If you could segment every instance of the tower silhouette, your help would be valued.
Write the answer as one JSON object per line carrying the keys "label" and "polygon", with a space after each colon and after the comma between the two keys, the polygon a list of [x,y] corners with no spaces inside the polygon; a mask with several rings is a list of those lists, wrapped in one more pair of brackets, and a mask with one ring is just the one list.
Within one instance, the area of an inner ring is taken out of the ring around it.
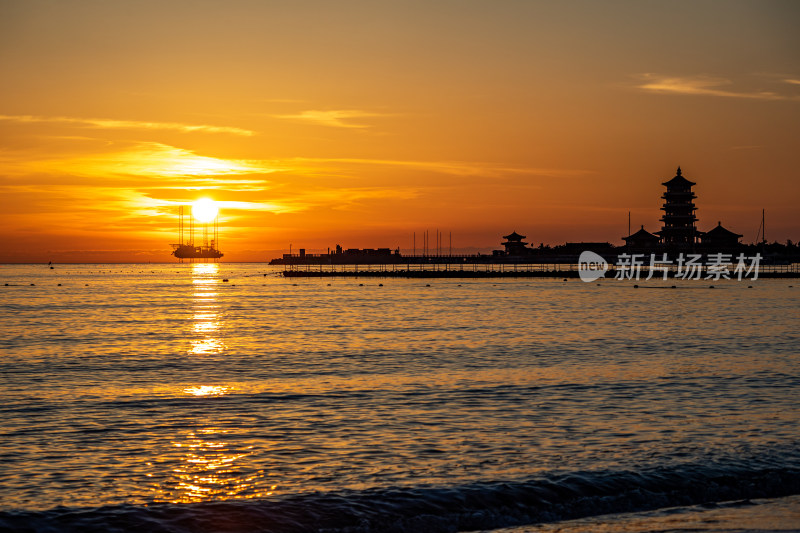
{"label": "tower silhouette", "polygon": [[668,247],[685,248],[691,248],[696,244],[699,234],[694,223],[698,220],[695,215],[696,207],[693,201],[696,197],[695,193],[690,189],[696,184],[683,177],[680,167],[678,166],[676,176],[663,184],[667,190],[662,196],[664,203],[662,209],[664,213],[660,220],[664,223],[659,234],[662,244]]}

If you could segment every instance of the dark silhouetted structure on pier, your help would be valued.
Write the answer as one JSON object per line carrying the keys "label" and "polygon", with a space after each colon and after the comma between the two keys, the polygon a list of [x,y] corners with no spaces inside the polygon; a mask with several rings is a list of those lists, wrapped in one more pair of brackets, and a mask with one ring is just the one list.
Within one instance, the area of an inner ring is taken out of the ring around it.
{"label": "dark silhouetted structure on pier", "polygon": [[735,249],[741,245],[739,241],[744,235],[735,233],[725,228],[718,221],[718,225],[710,231],[701,234],[701,243],[704,248],[725,251]]}
{"label": "dark silhouetted structure on pier", "polygon": [[317,265],[328,264],[392,264],[401,262],[402,257],[398,249],[393,251],[388,248],[366,249],[359,249],[355,248],[343,249],[341,245],[336,245],[334,251],[318,254],[308,254],[304,248],[299,249],[299,254],[283,254],[282,259],[273,259],[269,264],[284,264],[288,265],[297,264]]}
{"label": "dark silhouetted structure on pier", "polygon": [[695,215],[696,207],[694,203],[696,196],[692,189],[695,183],[683,177],[679,166],[676,175],[670,180],[662,184],[668,189],[661,197],[665,200],[662,209],[664,213],[660,220],[664,223],[661,230],[658,234],[661,239],[661,243],[671,248],[682,248],[691,249],[697,242],[699,235],[695,225],[697,219]]}
{"label": "dark silhouetted structure on pier", "polygon": [[724,228],[721,224],[707,232],[699,231],[696,226],[698,219],[695,213],[697,208],[694,202],[696,195],[691,188],[697,184],[684,177],[679,166],[673,179],[662,183],[667,189],[661,198],[665,201],[660,209],[665,212],[661,218],[663,225],[660,231],[653,233],[646,231],[642,225],[640,230],[624,238],[626,251],[643,253],[662,252],[695,252],[699,253],[722,252],[734,252],[743,246],[738,240],[743,236]]}
{"label": "dark silhouetted structure on pier", "polygon": [[646,231],[642,224],[641,229],[627,237],[623,237],[626,243],[627,248],[634,251],[649,252],[655,250],[658,246],[660,240],[658,236],[647,231]]}
{"label": "dark silhouetted structure on pier", "polygon": [[512,233],[503,237],[506,241],[502,243],[505,249],[505,254],[509,256],[514,256],[527,255],[531,250],[526,247],[528,243],[527,243],[522,240],[526,237],[519,234],[515,230]]}
{"label": "dark silhouetted structure on pier", "polygon": [[338,245],[334,253],[310,255],[301,250],[300,255],[284,254],[283,258],[272,260],[272,264],[298,265],[377,264],[460,264],[503,263],[510,264],[563,263],[576,262],[583,251],[591,251],[607,258],[621,252],[646,254],[657,253],[694,253],[701,254],[755,252],[753,248],[739,243],[742,236],[723,227],[720,223],[708,232],[699,231],[696,225],[697,221],[695,200],[696,196],[691,188],[697,184],[685,178],[679,166],[675,176],[662,184],[666,189],[662,196],[663,202],[661,220],[663,224],[661,230],[653,233],[646,231],[643,225],[634,233],[622,238],[626,244],[618,248],[607,242],[570,242],[555,246],[529,247],[525,236],[514,231],[503,236],[502,249],[493,250],[492,254],[456,255],[428,254],[403,256],[397,248],[393,251],[388,248],[343,250]]}

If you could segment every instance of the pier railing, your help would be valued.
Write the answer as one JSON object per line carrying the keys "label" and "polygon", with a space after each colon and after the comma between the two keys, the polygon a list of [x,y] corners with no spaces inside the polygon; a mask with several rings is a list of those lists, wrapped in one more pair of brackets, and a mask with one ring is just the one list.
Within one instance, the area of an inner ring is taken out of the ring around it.
{"label": "pier railing", "polygon": [[[283,274],[287,277],[326,277],[330,276],[399,277],[561,277],[570,278],[579,276],[580,268],[577,262],[517,263],[500,262],[468,263],[453,263],[425,262],[415,263],[410,261],[401,263],[379,264],[286,264]],[[680,274],[684,274],[684,279],[739,279],[736,263],[728,263],[711,269],[706,265],[700,265],[688,275],[686,269],[673,265],[651,269],[649,265],[644,265],[634,271],[622,264],[610,264],[604,278],[636,279],[641,280],[665,278],[673,279]],[[758,266],[757,277],[769,278],[778,277],[800,277],[800,262],[790,264],[767,264]],[[743,278],[752,279],[756,274],[751,271]]]}

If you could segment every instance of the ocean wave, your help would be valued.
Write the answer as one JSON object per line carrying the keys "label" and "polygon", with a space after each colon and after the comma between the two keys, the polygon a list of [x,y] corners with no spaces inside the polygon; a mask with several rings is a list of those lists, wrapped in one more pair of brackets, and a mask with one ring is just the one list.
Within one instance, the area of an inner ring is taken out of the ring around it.
{"label": "ocean wave", "polygon": [[185,504],[154,503],[147,505],[121,505],[92,508],[56,508],[44,511],[15,510],[0,513],[0,531],[71,532],[147,531],[156,533],[251,532],[297,533],[301,532],[358,533],[453,532],[496,528],[557,521],[605,514],[630,512],[724,501],[779,497],[800,494],[800,465],[796,459],[783,457],[781,461],[765,458],[726,464],[687,464],[657,467],[640,471],[591,471],[554,473],[516,482],[483,482],[451,487],[427,486],[300,494],[273,500],[240,500]]}

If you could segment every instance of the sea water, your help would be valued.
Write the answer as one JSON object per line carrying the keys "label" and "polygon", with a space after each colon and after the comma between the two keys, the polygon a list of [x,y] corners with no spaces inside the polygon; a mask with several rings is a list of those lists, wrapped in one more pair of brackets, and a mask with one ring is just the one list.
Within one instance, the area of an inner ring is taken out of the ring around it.
{"label": "sea water", "polygon": [[595,283],[558,279],[427,279],[370,278],[288,279],[263,264],[193,264],[162,265],[0,265],[0,529],[10,531],[462,531],[490,529],[592,531],[667,529],[677,516],[699,531],[718,529],[723,516],[742,524],[766,508],[773,521],[758,521],[760,529],[800,529],[800,376],[800,287],[789,280],[659,282],[603,280]]}

